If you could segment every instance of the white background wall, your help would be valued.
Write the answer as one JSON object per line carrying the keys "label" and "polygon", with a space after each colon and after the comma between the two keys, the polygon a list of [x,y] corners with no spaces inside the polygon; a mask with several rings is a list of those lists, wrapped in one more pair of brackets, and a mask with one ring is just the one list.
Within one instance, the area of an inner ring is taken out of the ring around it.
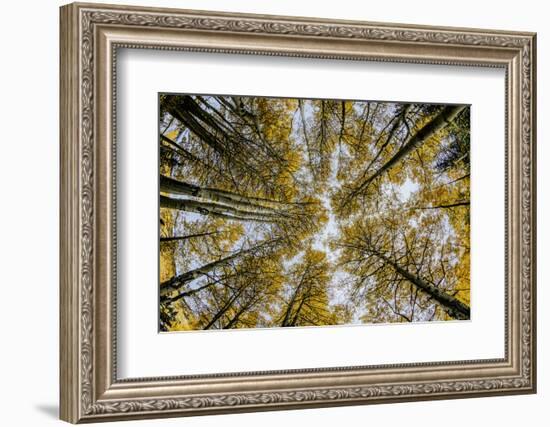
{"label": "white background wall", "polygon": [[[2,5],[0,87],[0,189],[3,208],[0,212],[0,312],[1,344],[0,357],[0,421],[7,426],[38,426],[57,425],[58,380],[58,84],[58,8],[62,3],[56,0],[6,2]],[[538,395],[483,398],[445,401],[244,414],[169,420],[129,422],[123,425],[165,425],[212,426],[221,424],[245,426],[306,425],[326,426],[339,425],[391,425],[406,423],[409,427],[443,424],[447,426],[482,425],[486,423],[502,426],[528,425],[532,426],[547,425],[550,401],[548,366],[550,341],[547,330],[550,323],[550,315],[545,303],[550,297],[547,285],[550,273],[547,259],[550,252],[550,244],[547,239],[550,210],[550,194],[546,189],[550,176],[550,152],[545,142],[549,139],[550,125],[543,119],[550,116],[550,103],[547,77],[550,73],[550,34],[544,2],[534,0],[489,2],[465,0],[459,2],[390,0],[374,2],[351,0],[326,1],[273,0],[269,1],[224,0],[175,0],[147,1],[133,0],[133,4],[229,11],[410,23],[534,31],[538,32],[538,153],[539,157],[538,188],[538,251],[539,255],[538,284],[539,318],[538,324],[539,390]]]}

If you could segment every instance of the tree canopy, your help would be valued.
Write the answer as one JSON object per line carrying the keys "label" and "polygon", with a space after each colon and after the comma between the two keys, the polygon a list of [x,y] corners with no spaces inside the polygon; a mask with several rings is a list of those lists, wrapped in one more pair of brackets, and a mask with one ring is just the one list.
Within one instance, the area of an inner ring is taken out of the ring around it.
{"label": "tree canopy", "polygon": [[164,331],[180,330],[312,326],[366,323],[462,320],[470,318],[470,119],[468,106],[362,101],[163,94],[160,98],[160,329]]}

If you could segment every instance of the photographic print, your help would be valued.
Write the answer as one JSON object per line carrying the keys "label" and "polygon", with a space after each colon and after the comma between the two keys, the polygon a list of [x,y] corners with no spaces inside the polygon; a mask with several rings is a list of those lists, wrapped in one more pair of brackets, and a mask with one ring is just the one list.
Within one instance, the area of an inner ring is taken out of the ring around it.
{"label": "photographic print", "polygon": [[406,322],[470,320],[470,106],[357,100],[278,98],[248,96],[163,93],[159,97],[159,329],[164,332],[245,328],[301,327]]}

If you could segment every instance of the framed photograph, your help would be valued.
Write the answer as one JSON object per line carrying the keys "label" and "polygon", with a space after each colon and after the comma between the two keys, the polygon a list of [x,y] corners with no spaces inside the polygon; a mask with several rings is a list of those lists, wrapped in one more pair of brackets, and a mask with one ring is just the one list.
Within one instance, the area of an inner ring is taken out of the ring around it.
{"label": "framed photograph", "polygon": [[529,393],[536,392],[535,34],[528,33],[88,4],[72,4],[61,7],[61,241],[60,326],[61,418],[71,423]]}

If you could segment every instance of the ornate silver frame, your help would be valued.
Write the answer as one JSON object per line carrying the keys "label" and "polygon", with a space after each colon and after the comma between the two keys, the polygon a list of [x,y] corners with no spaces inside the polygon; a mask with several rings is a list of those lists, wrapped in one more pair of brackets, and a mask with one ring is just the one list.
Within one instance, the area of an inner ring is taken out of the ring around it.
{"label": "ornate silver frame", "polygon": [[[236,14],[90,4],[73,4],[61,7],[61,41],[60,124],[61,146],[60,348],[61,418],[72,423],[100,421],[391,402],[536,392],[535,286],[536,211],[535,154],[535,34],[471,29],[446,28],[274,16]],[[504,359],[264,372],[185,377],[118,380],[116,375],[115,294],[116,249],[114,168],[115,78],[114,67],[117,47],[161,49],[340,59],[500,67],[506,70],[506,250],[506,338]]]}

